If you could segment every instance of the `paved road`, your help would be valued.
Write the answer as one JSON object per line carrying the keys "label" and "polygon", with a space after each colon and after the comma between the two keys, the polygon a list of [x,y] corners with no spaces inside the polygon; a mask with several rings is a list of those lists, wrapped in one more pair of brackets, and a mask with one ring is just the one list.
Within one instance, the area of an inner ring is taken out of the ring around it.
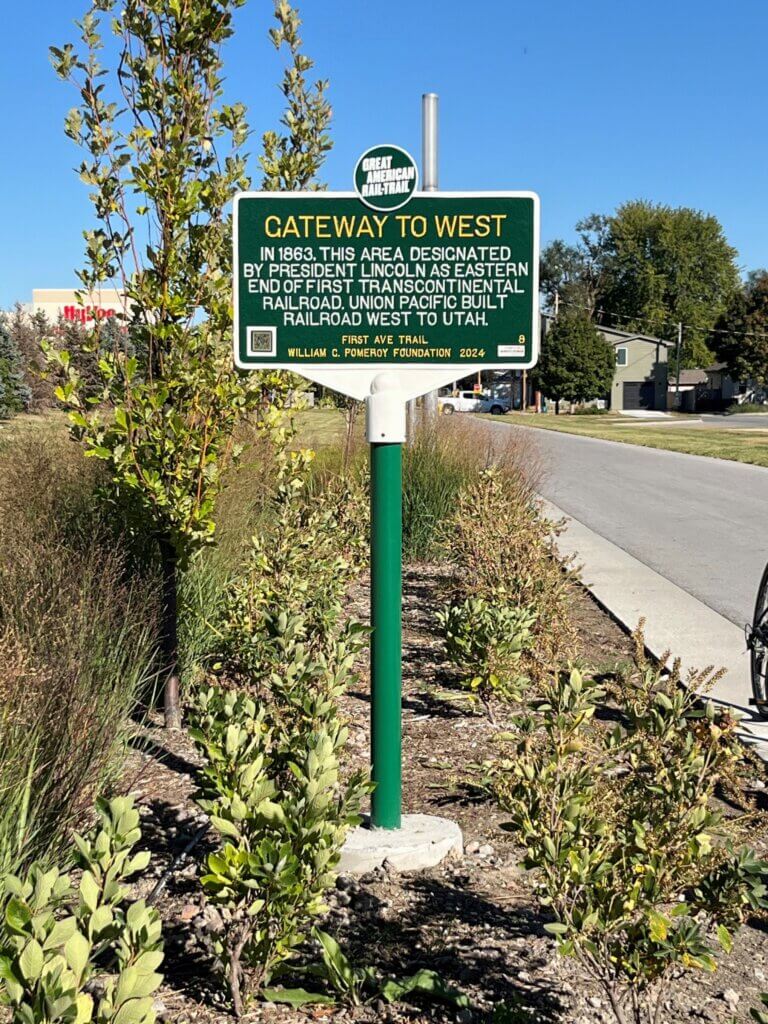
{"label": "paved road", "polygon": [[[743,464],[599,440],[545,430],[533,430],[546,470],[540,489],[544,496],[594,531],[614,543],[739,626],[751,618],[756,592],[764,565],[768,560],[768,469]],[[531,429],[486,421],[493,430],[527,430]]]}

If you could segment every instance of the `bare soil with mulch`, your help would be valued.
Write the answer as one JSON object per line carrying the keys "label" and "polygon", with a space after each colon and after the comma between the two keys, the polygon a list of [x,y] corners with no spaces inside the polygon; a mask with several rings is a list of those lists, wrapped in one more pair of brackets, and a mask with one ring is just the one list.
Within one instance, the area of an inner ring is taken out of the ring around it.
{"label": "bare soil with mulch", "polygon": [[[437,969],[447,983],[468,995],[472,1010],[418,1001],[390,1006],[378,1001],[358,1009],[318,1007],[299,1010],[265,1004],[255,1006],[245,1019],[290,1024],[319,1019],[377,1021],[448,1022],[493,1021],[495,1009],[504,1003],[510,1012],[498,1021],[592,1024],[614,1020],[603,995],[574,962],[557,956],[553,939],[542,929],[548,918],[536,901],[531,878],[518,867],[519,852],[501,826],[505,817],[473,782],[472,766],[493,754],[495,727],[451,697],[453,680],[443,658],[433,619],[447,581],[443,569],[421,565],[406,572],[404,619],[404,811],[445,815],[459,822],[465,839],[465,857],[422,873],[402,874],[380,870],[358,879],[340,876],[324,927],[336,936],[354,963],[377,966],[386,976],[403,977],[423,968]],[[141,747],[131,755],[131,790],[140,802],[146,841],[153,852],[153,876],[142,880],[137,895],[147,896],[169,866],[178,861],[156,903],[164,920],[167,957],[158,1010],[165,1021],[210,1023],[233,1021],[199,939],[201,903],[196,875],[209,840],[204,834],[186,860],[183,853],[204,828],[205,818],[192,802],[198,759],[188,736],[164,732],[158,725],[148,727]],[[723,956],[714,975],[699,973],[679,979],[666,995],[659,1023],[748,1021],[761,991],[768,990],[768,938],[760,922],[753,922],[738,935],[732,955]],[[576,585],[571,608],[578,627],[583,660],[598,671],[609,671],[632,656],[631,639]],[[366,677],[344,700],[350,723],[350,755],[355,764],[367,765],[369,700]],[[762,801],[766,780],[760,765],[751,763],[746,767],[744,800]],[[367,615],[367,590],[362,584],[352,596],[353,612],[362,619]],[[762,853],[766,844],[759,836],[754,843]]]}

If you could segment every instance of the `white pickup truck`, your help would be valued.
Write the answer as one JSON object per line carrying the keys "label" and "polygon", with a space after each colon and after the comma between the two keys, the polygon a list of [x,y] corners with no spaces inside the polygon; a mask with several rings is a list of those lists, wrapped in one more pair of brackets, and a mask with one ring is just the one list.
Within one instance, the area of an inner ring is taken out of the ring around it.
{"label": "white pickup truck", "polygon": [[438,404],[440,412],[445,415],[449,415],[455,412],[480,412],[500,415],[510,411],[511,406],[508,400],[502,398],[494,397],[484,393],[464,390],[454,393],[438,396]]}

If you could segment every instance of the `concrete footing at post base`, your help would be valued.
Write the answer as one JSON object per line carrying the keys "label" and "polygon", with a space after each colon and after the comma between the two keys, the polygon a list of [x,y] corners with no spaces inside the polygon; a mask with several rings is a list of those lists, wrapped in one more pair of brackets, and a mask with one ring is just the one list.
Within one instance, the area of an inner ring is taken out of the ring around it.
{"label": "concrete footing at post base", "polygon": [[365,818],[363,824],[350,832],[342,851],[338,872],[344,874],[362,874],[387,864],[399,872],[417,871],[433,867],[448,858],[460,858],[463,853],[463,836],[457,823],[441,817],[419,814],[405,814],[400,829],[383,829],[371,827],[369,818]]}

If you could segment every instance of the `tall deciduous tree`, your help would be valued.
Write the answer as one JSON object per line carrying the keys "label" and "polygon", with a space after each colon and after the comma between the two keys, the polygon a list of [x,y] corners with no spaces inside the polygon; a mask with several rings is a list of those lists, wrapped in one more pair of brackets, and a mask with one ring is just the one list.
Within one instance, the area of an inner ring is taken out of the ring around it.
{"label": "tall deciduous tree", "polygon": [[[281,381],[238,374],[232,364],[231,255],[231,218],[228,207],[235,191],[249,185],[242,148],[248,135],[244,105],[222,103],[222,46],[233,32],[233,14],[246,0],[122,0],[94,0],[80,25],[83,56],[70,44],[50,51],[57,74],[77,87],[81,103],[66,116],[65,133],[86,151],[79,175],[89,187],[99,226],[86,232],[86,265],[78,274],[86,295],[110,280],[125,292],[126,310],[122,320],[136,355],[126,345],[116,345],[99,359],[100,394],[89,395],[69,351],[51,352],[67,375],[57,394],[69,409],[72,430],[90,455],[108,463],[117,496],[128,492],[157,540],[163,568],[165,614],[163,626],[166,725],[176,727],[180,719],[177,638],[177,574],[201,548],[214,542],[215,504],[226,463],[234,455],[233,432],[238,419]],[[110,28],[117,41],[117,64],[111,73],[100,64],[102,14],[114,14]],[[328,143],[302,141],[301,180],[310,180]],[[308,93],[293,94],[301,84],[294,76],[288,88],[290,118],[301,117]],[[285,27],[298,24],[293,8],[284,2],[277,5],[278,45]],[[86,343],[98,351],[103,325],[94,321]],[[287,36],[296,67],[305,68],[297,37]],[[291,136],[279,151],[287,165],[298,143]]]}
{"label": "tall deciduous tree", "polygon": [[591,215],[576,226],[580,241],[574,246],[555,239],[542,253],[541,276],[542,290],[551,304],[556,291],[568,312],[585,311],[599,322],[674,340],[678,322],[684,323],[682,366],[706,366],[713,356],[707,345],[708,335],[738,289],[739,278],[735,250],[728,244],[717,218],[689,208],[674,208],[643,201],[623,203],[612,216]]}
{"label": "tall deciduous tree", "polygon": [[712,345],[720,359],[727,363],[730,374],[737,380],[751,379],[762,385],[768,384],[768,270],[758,270],[750,274],[744,287],[735,295],[729,307],[717,323],[717,333],[713,337]]}
{"label": "tall deciduous tree", "polygon": [[290,62],[285,71],[281,87],[286,103],[286,109],[281,120],[284,132],[267,131],[263,137],[263,154],[260,159],[263,171],[262,189],[270,191],[292,191],[323,188],[316,180],[317,173],[332,145],[328,132],[333,111],[326,98],[328,82],[320,79],[310,86],[305,76],[315,63],[301,51],[302,41],[299,32],[301,21],[296,10],[285,0],[275,0],[275,15],[278,25],[270,30],[270,37],[277,49],[286,46],[290,54]]}
{"label": "tall deciduous tree", "polygon": [[540,286],[550,308],[554,307],[556,295],[572,312],[584,312],[593,317],[607,275],[609,255],[608,238],[609,218],[599,214],[593,214],[575,224],[579,240],[574,246],[557,239],[546,246],[542,253],[541,260]]}
{"label": "tall deciduous tree", "polygon": [[739,285],[736,251],[730,246],[716,217],[688,208],[674,208],[642,201],[624,203],[610,219],[607,242],[609,271],[598,301],[607,312],[606,321],[618,313],[618,326],[672,338],[677,322],[685,324],[681,363],[683,367],[706,366],[713,356],[706,343],[709,332],[725,309]]}
{"label": "tall deciduous tree", "polygon": [[615,371],[615,351],[585,313],[569,313],[560,316],[543,337],[540,359],[533,373],[535,386],[556,402],[558,413],[561,399],[571,402],[586,401],[602,397],[610,391]]}

